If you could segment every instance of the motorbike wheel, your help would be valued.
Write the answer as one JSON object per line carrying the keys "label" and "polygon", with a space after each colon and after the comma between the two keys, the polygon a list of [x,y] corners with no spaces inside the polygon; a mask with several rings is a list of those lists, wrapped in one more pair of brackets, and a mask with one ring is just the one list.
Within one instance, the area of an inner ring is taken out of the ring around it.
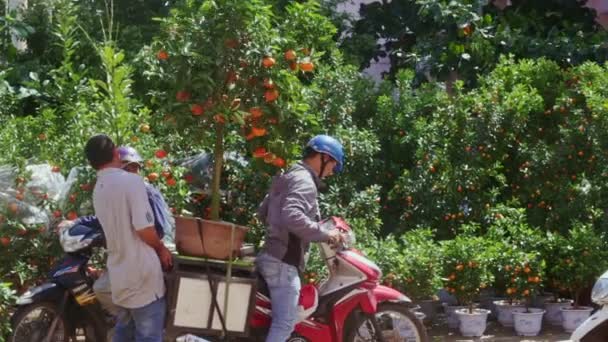
{"label": "motorbike wheel", "polygon": [[[376,319],[381,330],[382,335],[386,341],[423,342],[428,342],[428,336],[425,328],[421,322],[409,308],[403,304],[391,303],[380,303],[376,315]],[[353,312],[347,321],[345,333],[345,342],[374,342],[377,340],[373,325],[371,320],[363,314],[357,312]]]}
{"label": "motorbike wheel", "polygon": [[[59,309],[56,304],[51,303],[41,302],[21,307],[16,311],[12,319],[12,328],[13,332],[8,342],[38,342],[43,341],[53,321],[58,314]],[[57,323],[53,337],[51,339],[52,342],[70,342],[69,329],[65,317],[60,317]]]}
{"label": "motorbike wheel", "polygon": [[[58,314],[59,309],[56,304],[47,302],[40,302],[21,307],[17,310],[13,316],[12,320],[12,334],[8,342],[38,342],[43,341],[51,326],[53,320]],[[81,321],[75,326],[71,326],[65,316],[60,316],[57,323],[54,333],[50,341],[55,342],[106,342],[105,338],[97,337],[95,327],[91,321],[86,319]]]}

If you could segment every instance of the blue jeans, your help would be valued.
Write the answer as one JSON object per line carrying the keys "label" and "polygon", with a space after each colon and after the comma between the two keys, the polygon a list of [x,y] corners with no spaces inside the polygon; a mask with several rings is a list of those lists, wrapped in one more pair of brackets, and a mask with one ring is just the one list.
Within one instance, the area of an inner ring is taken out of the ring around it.
{"label": "blue jeans", "polygon": [[117,321],[112,342],[162,342],[165,319],[166,307],[166,303],[165,296],[143,307],[134,309],[129,309],[121,307],[118,308]]}
{"label": "blue jeans", "polygon": [[272,323],[267,337],[265,342],[284,342],[289,338],[295,327],[298,317],[298,304],[301,284],[297,267],[287,264],[269,255],[262,253],[256,258],[257,269],[263,277],[268,286],[271,298],[272,312]]}

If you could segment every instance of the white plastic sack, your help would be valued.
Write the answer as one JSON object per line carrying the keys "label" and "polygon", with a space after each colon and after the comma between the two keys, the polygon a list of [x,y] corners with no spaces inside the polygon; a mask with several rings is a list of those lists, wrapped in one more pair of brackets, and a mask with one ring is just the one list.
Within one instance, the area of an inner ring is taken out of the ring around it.
{"label": "white plastic sack", "polygon": [[194,335],[188,334],[189,335],[184,335],[177,338],[176,341],[177,342],[211,342],[207,340]]}
{"label": "white plastic sack", "polygon": [[48,164],[39,164],[37,165],[30,165],[26,166],[26,171],[31,172],[31,180],[25,185],[29,190],[33,192],[47,193],[49,199],[55,201],[59,200],[62,190],[65,186],[66,181],[64,177],[61,173],[52,171],[52,166]]}

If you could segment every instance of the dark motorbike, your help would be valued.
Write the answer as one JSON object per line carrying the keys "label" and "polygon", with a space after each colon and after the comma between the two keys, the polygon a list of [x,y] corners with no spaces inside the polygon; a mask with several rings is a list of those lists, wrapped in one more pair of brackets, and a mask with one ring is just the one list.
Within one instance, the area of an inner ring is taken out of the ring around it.
{"label": "dark motorbike", "polygon": [[92,227],[81,224],[71,226],[65,227],[60,234],[60,240],[65,256],[53,268],[49,273],[47,281],[41,285],[28,289],[17,301],[17,309],[11,320],[13,332],[9,339],[10,342],[60,342],[81,341],[98,342],[105,341],[110,321],[109,316],[105,313],[97,300],[93,288],[94,279],[89,270],[89,263],[95,247],[101,247],[106,243],[101,227]]}

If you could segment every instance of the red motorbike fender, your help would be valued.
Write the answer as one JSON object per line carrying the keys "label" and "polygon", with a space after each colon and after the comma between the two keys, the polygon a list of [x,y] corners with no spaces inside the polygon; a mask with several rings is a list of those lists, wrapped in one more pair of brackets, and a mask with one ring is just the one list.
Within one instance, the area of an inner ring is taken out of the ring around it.
{"label": "red motorbike fender", "polygon": [[412,300],[405,295],[394,289],[383,285],[379,285],[373,289],[373,295],[378,303],[386,302],[401,303],[406,303],[411,304]]}
{"label": "red motorbike fender", "polygon": [[336,341],[342,341],[346,320],[352,311],[359,307],[363,313],[373,314],[377,312],[377,303],[388,302],[410,304],[413,302],[407,296],[389,287],[378,285],[372,289],[366,290],[361,289],[353,290],[350,295],[340,301],[334,306],[333,315],[333,320],[336,336]]}
{"label": "red motorbike fender", "polygon": [[332,315],[332,319],[335,331],[335,341],[342,341],[343,339],[344,326],[348,317],[354,309],[360,308],[364,313],[375,313],[377,308],[377,301],[372,291],[367,289],[357,289],[352,291],[344,298],[339,301],[334,307]]}

